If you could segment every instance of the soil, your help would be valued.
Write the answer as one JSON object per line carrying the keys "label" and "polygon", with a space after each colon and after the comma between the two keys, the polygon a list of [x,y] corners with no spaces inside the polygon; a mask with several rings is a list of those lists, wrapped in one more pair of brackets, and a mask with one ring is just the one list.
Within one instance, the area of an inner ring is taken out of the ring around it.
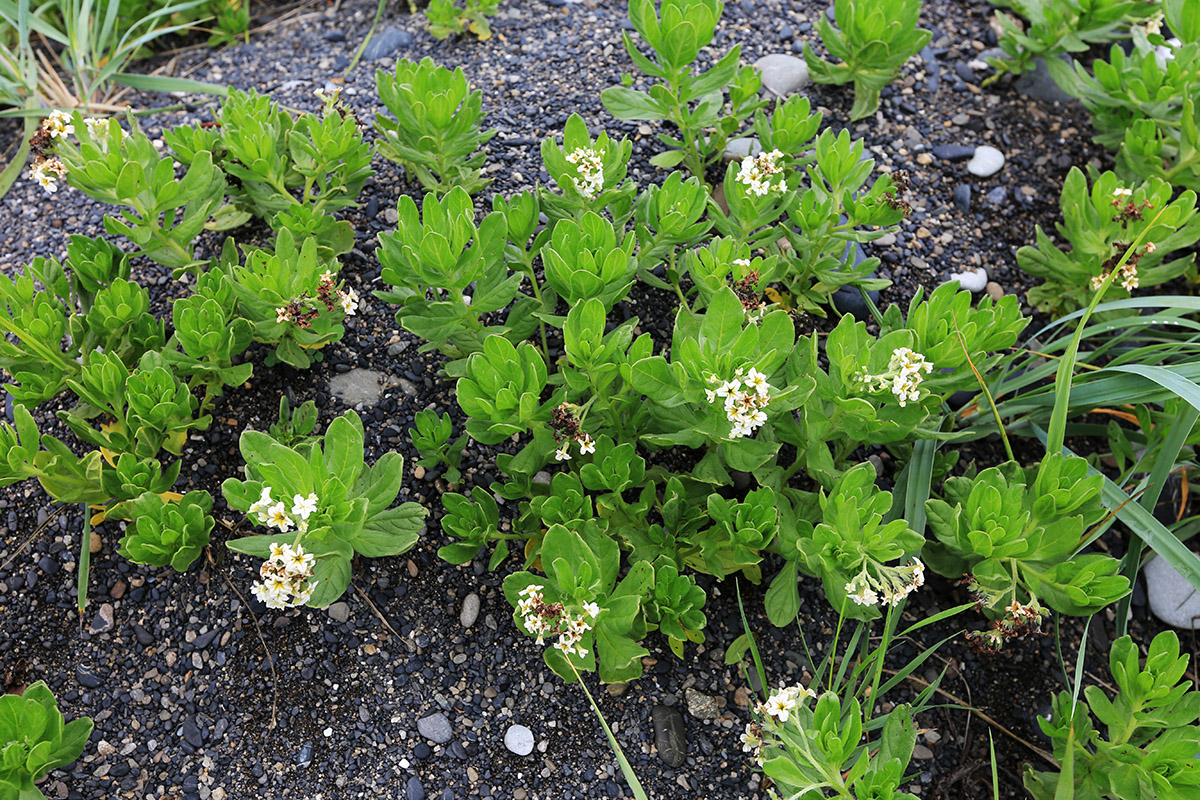
{"label": "soil", "polygon": [[[211,428],[191,437],[180,485],[213,493],[218,524],[206,556],[186,574],[135,566],[116,554],[121,526],[101,525],[83,620],[75,612],[81,509],[56,507],[32,481],[0,491],[0,679],[10,691],[44,678],[69,716],[91,715],[97,726],[83,758],[42,785],[50,798],[213,798],[538,798],[629,797],[597,721],[578,687],[565,685],[542,664],[540,646],[516,632],[499,585],[519,565],[512,557],[495,572],[486,571],[486,555],[461,568],[439,561],[442,478],[432,470],[417,478],[407,429],[421,408],[449,411],[461,427],[451,384],[437,374],[441,360],[396,326],[389,306],[369,301],[325,359],[308,372],[265,367],[256,348],[254,379],[219,399]],[[851,124],[847,89],[813,86],[804,89],[834,129],[849,127],[883,167],[910,172],[914,212],[890,245],[873,248],[891,285],[880,303],[906,303],[918,286],[933,288],[953,272],[981,265],[1006,292],[1023,294],[1032,281],[1016,267],[1014,251],[1034,240],[1035,225],[1052,230],[1062,178],[1071,165],[1111,163],[1093,143],[1083,108],[1031,98],[1003,86],[980,90],[969,63],[995,42],[984,0],[928,0],[921,21],[935,32],[928,58],[912,58],[873,119]],[[343,606],[272,613],[248,597],[255,564],[221,546],[240,523],[221,501],[219,483],[239,470],[238,435],[274,422],[280,396],[317,402],[323,424],[345,408],[328,390],[329,377],[359,366],[392,378],[378,403],[358,410],[366,424],[369,460],[396,449],[408,459],[399,500],[423,503],[431,511],[426,535],[406,556],[358,562]],[[665,176],[647,163],[659,147],[651,126],[615,121],[600,107],[599,92],[633,70],[620,39],[628,25],[624,2],[565,4],[560,0],[503,4],[492,41],[433,40],[421,18],[394,2],[380,22],[413,34],[399,56],[464,67],[498,133],[489,148],[490,193],[506,195],[546,182],[537,145],[576,111],[589,123],[635,141],[630,175],[642,187]],[[589,684],[651,798],[765,798],[738,738],[748,720],[746,676],[722,657],[742,629],[734,581],[702,580],[708,595],[706,641],[678,660],[654,635],[644,677],[623,688]],[[1016,641],[999,654],[978,654],[956,635],[918,672],[926,682],[945,669],[943,702],[973,706],[996,723],[951,706],[925,713],[908,791],[925,798],[992,797],[988,738],[994,739],[1003,797],[1024,797],[1020,777],[1027,764],[1046,770],[1037,718],[1065,683],[1053,634]],[[392,68],[393,58],[362,62],[342,76],[369,27],[376,3],[350,0],[282,17],[238,47],[183,52],[179,70],[197,79],[260,90],[294,108],[316,110],[312,89],[333,85],[369,120],[376,111],[373,70]],[[35,256],[61,255],[68,233],[102,234],[105,208],[68,189],[50,197],[23,179],[0,202],[0,269],[11,275]],[[728,5],[714,44],[701,57],[710,62],[740,42],[745,64],[772,52],[799,53],[823,7],[817,0],[746,0]],[[807,670],[803,635],[817,660],[831,645],[836,622],[816,580],[803,580],[800,627],[774,629],[762,614],[762,589],[742,582],[740,590],[772,684],[796,682]],[[343,261],[343,273],[364,298],[381,286],[374,247],[400,194],[421,194],[395,166],[379,158],[358,208],[343,215],[356,226],[357,246]],[[655,750],[651,714],[657,703],[684,711],[689,753],[681,768],[666,767]],[[920,157],[942,144],[991,144],[1007,154],[1006,168],[987,179],[970,176],[963,165]],[[188,95],[139,121],[153,137],[169,126],[212,118],[212,99]],[[645,288],[624,306],[647,330],[665,335],[674,309],[669,299]],[[908,622],[965,601],[963,588],[936,578],[909,603]],[[1115,630],[1111,610],[1091,622],[1086,680],[1103,684],[1109,676],[1102,656]],[[930,628],[896,652],[896,665],[961,629],[984,627],[982,618],[969,614]],[[165,270],[139,258],[133,277],[150,287],[157,314],[181,291]],[[470,445],[459,490],[496,481],[493,449]],[[524,758],[504,749],[504,732],[514,722],[532,728],[538,745]],[[449,719],[453,738],[435,745],[418,733],[417,721],[437,712]],[[1147,617],[1140,585],[1134,597],[1131,633],[1145,643],[1161,628]],[[721,716],[703,720],[688,713],[687,689],[715,698]],[[53,415],[67,402],[60,397],[37,410],[42,430],[74,441]],[[1083,623],[1063,620],[1062,658],[1073,666]],[[479,595],[483,612],[469,629],[458,621],[467,594]],[[950,196],[962,184],[972,188],[971,210],[963,212]],[[0,152],[18,135],[15,123],[0,120]],[[997,459],[1000,449],[985,441],[972,454],[982,463]],[[910,681],[890,700],[902,703],[922,687]],[[147,95],[137,105],[158,108],[172,101]],[[1007,191],[999,206],[984,197],[999,186]],[[214,234],[202,246],[212,254],[221,243]]]}

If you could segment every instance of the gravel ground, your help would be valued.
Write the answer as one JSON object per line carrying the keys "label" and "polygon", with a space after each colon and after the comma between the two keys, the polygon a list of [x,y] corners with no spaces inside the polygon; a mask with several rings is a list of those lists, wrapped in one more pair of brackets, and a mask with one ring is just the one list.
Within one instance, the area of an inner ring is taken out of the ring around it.
{"label": "gravel ground", "polygon": [[[84,757],[42,787],[51,798],[212,798],[577,798],[630,797],[580,689],[565,685],[542,665],[539,646],[516,633],[499,587],[517,559],[488,574],[481,560],[459,568],[438,561],[441,477],[413,469],[406,430],[421,407],[454,410],[451,385],[437,376],[440,357],[422,353],[381,302],[370,302],[323,362],[306,373],[256,364],[253,381],[219,399],[209,431],[193,436],[181,483],[213,492],[219,523],[207,556],[186,575],[134,566],[115,554],[121,531],[106,524],[94,539],[88,611],[81,621],[75,611],[76,564],[82,529],[79,509],[55,509],[34,483],[0,491],[0,676],[9,690],[45,678],[69,716],[91,714],[97,726]],[[917,286],[936,286],[950,273],[981,265],[1005,291],[1023,293],[1030,281],[1015,266],[1014,251],[1056,220],[1060,182],[1069,166],[1107,158],[1091,143],[1083,110],[1001,89],[980,92],[970,62],[994,42],[983,0],[930,0],[922,21],[936,33],[925,58],[912,59],[873,119],[850,126],[884,167],[911,172],[914,211],[890,245],[877,246],[882,276],[895,282],[882,301],[905,303]],[[269,612],[247,596],[255,565],[220,546],[239,521],[220,501],[219,483],[241,464],[235,443],[241,430],[272,423],[280,394],[317,401],[323,423],[346,407],[328,391],[329,378],[357,367],[375,370],[387,379],[380,401],[363,409],[370,459],[394,448],[410,459],[400,499],[425,503],[432,512],[428,533],[407,556],[360,562],[344,601],[322,611]],[[488,125],[500,131],[489,148],[490,191],[507,194],[545,182],[537,145],[572,113],[635,141],[631,175],[641,186],[664,177],[647,162],[658,149],[650,128],[609,119],[597,96],[631,66],[621,44],[623,2],[504,4],[490,43],[433,41],[418,18],[390,9],[381,25],[412,34],[395,55],[461,66],[483,95]],[[591,687],[652,798],[765,798],[737,739],[748,719],[746,677],[723,662],[724,650],[742,631],[733,582],[709,583],[708,640],[678,660],[653,636],[644,677],[626,687]],[[339,82],[370,22],[375,3],[355,0],[286,21],[234,48],[186,53],[180,60],[194,78],[263,91],[296,108],[316,110],[312,90],[333,81],[368,120],[375,111],[373,70],[393,67],[391,56],[364,62]],[[984,711],[1015,735],[1044,748],[1035,720],[1062,683],[1052,636],[1025,640],[999,656],[981,657],[955,642],[929,663],[947,667],[946,691]],[[59,255],[69,232],[100,233],[105,209],[69,189],[50,199],[23,180],[0,203],[0,268],[11,274],[36,255]],[[910,792],[930,798],[990,796],[985,726],[960,711],[938,711],[925,718]],[[729,5],[708,60],[741,42],[746,63],[768,53],[798,53],[823,5],[812,0],[747,0]],[[380,286],[374,237],[393,225],[397,195],[417,191],[381,158],[358,208],[345,214],[357,229],[358,245],[344,260],[343,274],[364,297]],[[800,680],[806,663],[797,630],[774,630],[764,618],[760,588],[743,586],[751,628],[760,636],[772,682]],[[929,155],[935,146],[992,144],[1007,155],[1007,166],[989,179]],[[682,712],[688,743],[685,763],[669,768],[655,747],[652,718],[656,705]],[[804,582],[803,630],[817,658],[829,646],[834,623],[816,581]],[[1019,797],[1022,762],[1044,766],[1028,747],[1001,733],[995,735],[1006,797]],[[652,332],[666,333],[673,309],[657,292],[637,291],[625,305]],[[141,260],[134,269],[161,314],[181,290],[164,270]],[[210,101],[190,96],[185,108],[144,118],[148,131],[211,117]],[[851,99],[841,88],[806,89],[834,128],[844,127]],[[494,481],[494,450],[471,446],[464,461],[465,486]],[[927,614],[962,600],[960,588],[935,580],[910,613]],[[529,756],[514,755],[502,741],[513,723],[531,728],[536,748]],[[956,630],[942,625],[898,655],[910,655]],[[43,430],[70,438],[54,419],[54,401],[39,409]],[[1106,648],[1113,622],[1100,618],[1091,628],[1095,646]],[[1153,631],[1136,596],[1134,634],[1148,640]],[[0,121],[0,151],[17,134],[14,123]],[[480,600],[476,620],[461,615],[469,594]],[[952,199],[966,185],[972,197],[966,211]]]}

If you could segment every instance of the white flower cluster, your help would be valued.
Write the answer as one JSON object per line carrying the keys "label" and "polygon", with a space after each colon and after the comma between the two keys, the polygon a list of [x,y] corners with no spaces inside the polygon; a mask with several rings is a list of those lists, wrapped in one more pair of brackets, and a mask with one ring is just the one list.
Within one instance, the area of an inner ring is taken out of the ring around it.
{"label": "white flower cluster", "polygon": [[58,182],[68,172],[65,166],[58,158],[37,158],[31,169],[31,175],[42,187],[49,194],[53,194],[59,189]]}
{"label": "white flower cluster", "polygon": [[315,560],[313,554],[304,552],[299,543],[293,547],[286,544],[271,543],[271,557],[263,563],[260,569],[261,582],[254,582],[251,593],[269,608],[285,608],[303,605],[310,599],[318,581],[311,581]]}
{"label": "white flower cluster", "polygon": [[591,602],[583,604],[584,613],[577,616],[570,615],[561,603],[546,604],[542,590],[545,586],[532,584],[519,591],[518,610],[525,628],[536,636],[540,645],[547,636],[558,636],[553,646],[567,655],[576,655],[581,658],[589,652],[579,645],[584,633],[592,628],[589,620],[597,617],[601,610],[597,603]]}
{"label": "white flower cluster", "polygon": [[[71,115],[65,112],[58,110],[54,110],[49,115],[42,123],[42,128],[47,131],[52,138],[60,138],[65,139],[75,131]],[[89,131],[92,130],[91,122],[89,122]]]}
{"label": "white flower cluster", "polygon": [[860,606],[886,605],[895,607],[910,594],[925,583],[925,567],[919,559],[914,559],[908,566],[892,567],[877,564],[877,574],[871,575],[866,568],[844,586],[851,601]]}
{"label": "white flower cluster", "polygon": [[[787,723],[795,710],[805,698],[812,699],[817,696],[813,691],[798,684],[790,687],[782,687],[778,690],[772,692],[766,703],[759,706],[759,711],[781,723]],[[745,747],[745,738],[743,740]]]}
{"label": "white flower cluster", "polygon": [[905,347],[894,349],[887,369],[884,373],[877,375],[870,375],[865,368],[856,377],[871,391],[881,391],[889,389],[898,399],[900,407],[905,407],[908,402],[914,402],[920,399],[920,386],[924,378],[923,373],[928,374],[932,372],[934,366],[923,355]]}
{"label": "white flower cluster", "polygon": [[[706,389],[706,396],[709,403],[715,404],[720,400],[728,419],[732,424],[730,438],[749,437],[767,421],[767,415],[763,410],[770,402],[772,389],[764,374],[752,367],[747,373],[740,366],[735,372],[733,379],[721,382],[715,389]],[[718,379],[714,376],[709,376],[710,383],[717,383]]]}
{"label": "white flower cluster", "polygon": [[782,180],[772,182],[773,176],[781,174],[782,169],[778,162],[784,155],[776,149],[771,151],[762,153],[757,156],[748,156],[743,159],[739,173],[736,177],[737,181],[745,185],[750,193],[759,196],[764,196],[773,191],[780,193],[786,191],[786,181]]}
{"label": "white flower cluster", "polygon": [[294,495],[290,513],[284,501],[274,501],[271,496],[272,489],[264,486],[259,500],[250,506],[248,513],[255,516],[259,523],[277,528],[282,532],[288,532],[294,528],[301,533],[308,531],[309,517],[317,511],[318,497],[314,492],[304,496],[298,494]]}
{"label": "white flower cluster", "polygon": [[580,448],[580,455],[587,455],[595,452],[595,441],[590,435],[585,432],[580,434],[579,439],[568,439],[561,442],[555,453],[555,457],[557,461],[565,461],[571,459],[570,446],[572,441],[578,441]]}
{"label": "white flower cluster", "polygon": [[[67,173],[67,169],[60,159],[52,155],[47,155],[56,139],[65,139],[76,132],[72,115],[59,110],[54,110],[41,122],[40,133],[44,138],[41,146],[33,145],[35,156],[30,175],[49,194],[53,194],[59,189],[59,182]],[[103,137],[107,130],[108,120],[88,117],[83,120],[90,136]],[[106,146],[106,139],[100,138],[97,143],[103,150]],[[128,139],[129,133],[122,129],[123,136]]]}
{"label": "white flower cluster", "polygon": [[575,166],[579,176],[572,179],[576,190],[588,200],[595,198],[604,188],[603,152],[592,148],[584,148],[580,147],[573,150],[565,156],[567,162]]}
{"label": "white flower cluster", "polygon": [[[1130,292],[1139,287],[1140,281],[1136,262],[1131,260],[1121,266],[1118,274],[1117,281],[1125,290]],[[1099,290],[1101,286],[1108,277],[1107,273],[1091,277],[1091,287],[1093,291]],[[1153,252],[1154,244],[1149,243],[1146,252]]]}

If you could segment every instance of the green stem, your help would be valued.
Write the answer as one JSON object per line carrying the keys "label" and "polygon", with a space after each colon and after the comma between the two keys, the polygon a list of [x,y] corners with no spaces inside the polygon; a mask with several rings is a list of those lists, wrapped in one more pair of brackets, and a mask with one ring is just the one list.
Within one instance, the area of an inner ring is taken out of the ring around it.
{"label": "green stem", "polygon": [[569,658],[565,659],[575,675],[579,685],[583,690],[601,724],[609,743],[627,783],[634,793],[634,797],[638,800],[648,800],[648,796],[638,779],[598,706],[579,673],[574,664]]}
{"label": "green stem", "polygon": [[81,505],[83,513],[83,529],[79,562],[79,569],[77,577],[77,605],[81,628],[83,623],[89,579],[90,567],[90,551],[91,519],[89,507],[86,503]]}

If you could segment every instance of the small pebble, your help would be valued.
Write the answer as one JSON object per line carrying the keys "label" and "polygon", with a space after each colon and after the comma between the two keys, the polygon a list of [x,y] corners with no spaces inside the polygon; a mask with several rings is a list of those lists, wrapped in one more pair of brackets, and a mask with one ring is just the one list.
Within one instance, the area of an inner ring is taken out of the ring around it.
{"label": "small pebble", "polygon": [[986,145],[982,145],[976,148],[974,156],[967,165],[967,169],[971,174],[981,177],[988,177],[999,171],[1005,165],[1005,155],[996,148]]}

